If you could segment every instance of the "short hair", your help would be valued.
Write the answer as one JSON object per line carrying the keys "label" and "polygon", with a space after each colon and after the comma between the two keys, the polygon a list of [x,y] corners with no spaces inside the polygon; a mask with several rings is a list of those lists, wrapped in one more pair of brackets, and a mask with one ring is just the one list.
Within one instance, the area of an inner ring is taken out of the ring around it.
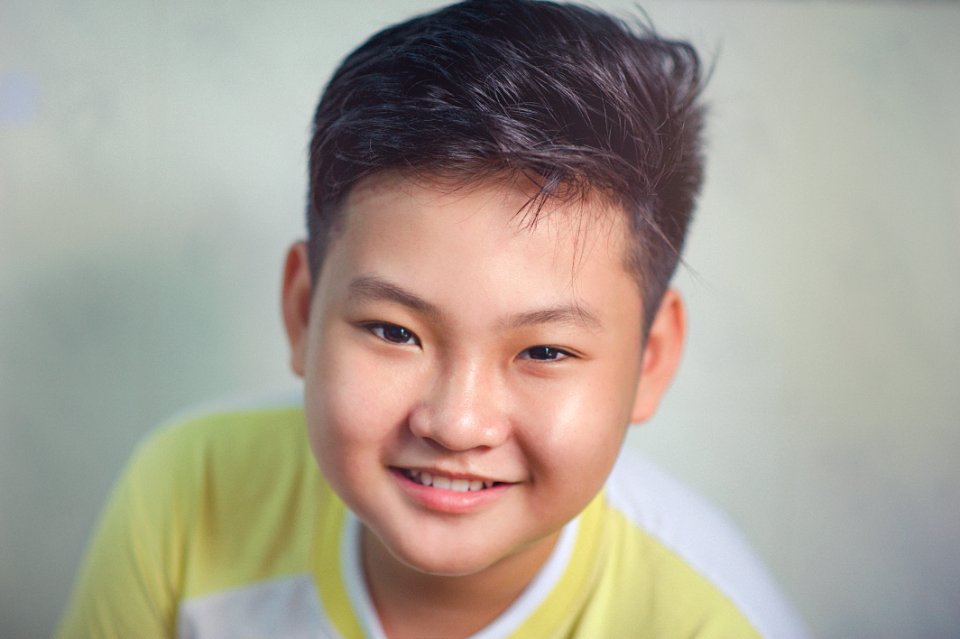
{"label": "short hair", "polygon": [[538,188],[532,207],[534,221],[545,200],[599,194],[626,211],[632,236],[626,265],[637,277],[644,306],[645,333],[677,265],[703,174],[702,142],[701,65],[696,51],[688,42],[663,39],[646,22],[634,26],[596,10],[577,5],[535,0],[466,0],[382,30],[350,54],[332,76],[316,110],[310,147],[307,219],[310,268],[316,282],[344,198],[362,178],[388,170],[449,177],[469,183],[504,174],[531,179]]}

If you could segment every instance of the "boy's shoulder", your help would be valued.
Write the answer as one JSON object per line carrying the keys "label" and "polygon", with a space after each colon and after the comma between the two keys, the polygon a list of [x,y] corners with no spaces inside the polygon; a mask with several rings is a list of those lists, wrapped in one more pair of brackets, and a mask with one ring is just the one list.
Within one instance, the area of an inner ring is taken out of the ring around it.
{"label": "boy's shoulder", "polygon": [[698,494],[661,469],[637,451],[625,446],[605,486],[604,499],[609,511],[622,520],[621,527],[628,538],[620,543],[642,547],[646,563],[655,557],[662,582],[675,584],[679,590],[690,592],[710,590],[712,595],[725,598],[744,615],[762,636],[806,636],[799,618],[782,596],[767,571],[736,528],[724,514]]}
{"label": "boy's shoulder", "polygon": [[[196,407],[160,426],[139,446],[119,486],[134,493],[136,500],[152,504],[138,524],[145,528],[160,511],[175,513],[166,532],[184,559],[175,560],[183,566],[181,598],[189,598],[257,581],[280,573],[301,571],[315,503],[328,497],[329,492],[320,480],[306,438],[301,397],[293,396],[221,402]],[[283,553],[276,550],[277,543],[284,547]]]}
{"label": "boy's shoulder", "polygon": [[[250,402],[222,402],[188,411],[156,429],[140,444],[114,488],[88,552],[88,557],[58,636],[173,636],[178,625],[190,621],[185,612],[191,601],[215,601],[221,593],[286,587],[278,579],[304,572],[309,558],[314,506],[330,496],[318,477],[306,440],[301,401],[297,398]],[[192,630],[181,625],[179,635],[195,636]]]}
{"label": "boy's shoulder", "polygon": [[308,488],[314,491],[322,489],[318,470],[311,454],[304,423],[302,396],[292,395],[212,402],[194,407],[173,417],[150,433],[138,446],[130,460],[119,485],[121,489],[131,491],[154,504],[164,504],[183,513],[182,522],[208,523],[219,516],[223,525],[251,525],[246,519],[263,514],[251,504],[271,502],[287,503],[291,494],[303,496]]}
{"label": "boy's shoulder", "polygon": [[217,400],[192,407],[174,416],[149,434],[138,447],[133,460],[138,461],[143,457],[160,459],[164,463],[185,466],[196,464],[207,467],[213,464],[243,465],[251,456],[264,460],[278,453],[288,456],[301,453],[306,440],[303,416],[302,395],[295,393],[263,397]]}

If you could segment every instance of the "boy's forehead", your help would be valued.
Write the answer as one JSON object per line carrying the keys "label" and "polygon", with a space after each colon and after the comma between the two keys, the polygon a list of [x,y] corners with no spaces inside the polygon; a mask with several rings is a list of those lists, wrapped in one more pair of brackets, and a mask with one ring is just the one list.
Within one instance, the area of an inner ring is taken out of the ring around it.
{"label": "boy's forehead", "polygon": [[[630,240],[629,221],[624,209],[598,190],[562,187],[545,196],[537,182],[525,175],[497,174],[477,178],[394,171],[385,171],[363,178],[351,188],[341,204],[339,226],[344,229],[355,218],[370,210],[379,210],[402,201],[413,202],[419,209],[435,209],[438,216],[461,213],[465,216],[496,214],[499,218],[493,222],[505,223],[516,232],[531,231],[545,224],[557,234],[558,241],[568,241],[578,245],[587,241],[618,245],[623,249],[626,266]],[[469,196],[481,193],[488,206],[476,208],[476,199]]]}
{"label": "boy's forehead", "polygon": [[595,194],[565,200],[558,197],[545,199],[541,204],[534,200],[538,191],[530,180],[498,176],[479,180],[466,180],[421,174],[381,173],[357,182],[340,206],[338,228],[330,244],[331,252],[346,257],[354,270],[403,269],[406,274],[464,270],[467,263],[493,269],[511,259],[505,251],[526,245],[523,271],[540,270],[554,291],[567,290],[578,298],[586,284],[629,278],[631,286],[620,293],[633,296],[642,304],[643,288],[629,257],[632,244],[627,218],[622,208]]}

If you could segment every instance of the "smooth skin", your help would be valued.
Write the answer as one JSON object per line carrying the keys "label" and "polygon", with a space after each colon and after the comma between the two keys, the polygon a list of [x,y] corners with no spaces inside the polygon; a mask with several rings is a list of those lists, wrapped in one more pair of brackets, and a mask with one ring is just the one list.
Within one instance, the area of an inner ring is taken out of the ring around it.
{"label": "smooth skin", "polygon": [[[668,291],[643,344],[641,291],[626,265],[628,231],[623,212],[595,197],[569,204],[547,203],[536,225],[520,212],[532,193],[513,181],[487,181],[465,188],[434,180],[381,173],[356,185],[344,202],[343,225],[331,243],[316,286],[312,284],[304,243],[295,244],[288,253],[283,281],[283,314],[291,348],[292,369],[305,380],[305,407],[310,443],[323,474],[363,524],[362,549],[368,589],[388,637],[467,636],[490,622],[513,602],[550,554],[562,526],[578,514],[600,490],[614,463],[630,423],[644,422],[653,414],[679,363],[685,329],[684,305],[675,290]],[[449,489],[457,479],[483,488],[475,493]],[[442,480],[426,487],[416,478],[425,472]]]}

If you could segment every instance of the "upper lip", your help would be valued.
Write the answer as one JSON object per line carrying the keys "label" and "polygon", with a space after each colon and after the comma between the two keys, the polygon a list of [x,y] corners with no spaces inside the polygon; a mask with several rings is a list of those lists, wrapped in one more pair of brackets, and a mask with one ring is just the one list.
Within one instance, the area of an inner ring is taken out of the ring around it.
{"label": "upper lip", "polygon": [[489,483],[514,483],[509,481],[486,475],[483,475],[467,472],[447,470],[434,467],[404,466],[395,466],[396,470],[415,473],[427,473],[435,477],[439,476],[448,478],[452,480],[460,479],[471,481],[481,481]]}

